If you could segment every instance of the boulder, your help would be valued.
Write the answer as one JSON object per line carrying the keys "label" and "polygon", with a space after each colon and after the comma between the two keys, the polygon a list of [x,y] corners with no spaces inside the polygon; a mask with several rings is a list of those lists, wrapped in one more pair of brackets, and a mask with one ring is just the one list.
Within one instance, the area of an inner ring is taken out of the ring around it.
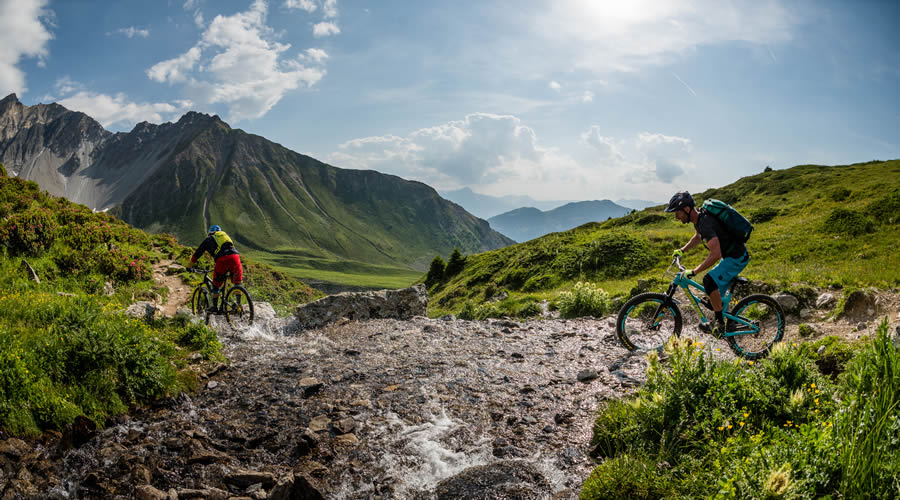
{"label": "boulder", "polygon": [[302,305],[296,309],[295,316],[300,327],[304,329],[318,328],[345,318],[349,320],[362,320],[384,318],[403,320],[425,315],[428,298],[425,285],[419,284],[408,288],[396,290],[384,290],[368,292],[347,292],[328,296],[308,304]]}
{"label": "boulder", "polygon": [[815,305],[816,308],[821,309],[826,308],[832,306],[835,302],[835,296],[830,293],[822,293],[817,299]]}
{"label": "boulder", "polygon": [[441,481],[434,490],[434,498],[438,499],[477,498],[497,498],[536,499],[549,498],[552,490],[550,483],[536,467],[526,461],[518,460],[503,460],[492,464],[472,467],[456,475]]}
{"label": "boulder", "polygon": [[788,293],[780,292],[772,297],[781,305],[785,312],[793,312],[797,310],[800,304],[800,302],[798,298]]}
{"label": "boulder", "polygon": [[875,297],[869,292],[862,290],[855,290],[846,297],[842,316],[846,317],[849,321],[860,321],[872,319],[876,313]]}
{"label": "boulder", "polygon": [[139,319],[143,319],[147,321],[152,321],[160,310],[158,307],[147,301],[140,301],[132,304],[126,309],[125,313],[129,316]]}

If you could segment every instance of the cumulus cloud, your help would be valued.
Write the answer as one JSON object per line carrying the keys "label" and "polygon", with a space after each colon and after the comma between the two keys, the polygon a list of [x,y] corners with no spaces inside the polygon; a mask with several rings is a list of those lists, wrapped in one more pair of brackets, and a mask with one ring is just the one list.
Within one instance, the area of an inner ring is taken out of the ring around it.
{"label": "cumulus cloud", "polygon": [[600,127],[592,126],[589,130],[581,134],[581,140],[594,151],[593,160],[598,164],[616,171],[620,176],[620,181],[635,184],[671,184],[685,174],[694,169],[693,145],[690,139],[656,133],[643,132],[630,139],[618,139],[602,135]]}
{"label": "cumulus cloud", "polygon": [[149,29],[136,28],[133,26],[126,28],[121,28],[115,31],[116,33],[123,34],[128,38],[132,38],[136,36],[144,38],[148,37],[150,33]]}
{"label": "cumulus cloud", "polygon": [[306,11],[310,13],[314,12],[317,8],[316,3],[311,0],[285,0],[284,6],[287,8],[301,9]]}
{"label": "cumulus cloud", "polygon": [[27,93],[26,74],[17,66],[23,58],[37,58],[39,67],[44,65],[44,58],[48,56],[47,44],[53,37],[52,33],[46,28],[53,13],[45,9],[49,0],[0,0],[0,95],[4,96],[10,92]]}
{"label": "cumulus cloud", "polygon": [[312,87],[326,75],[322,63],[328,55],[318,49],[289,57],[291,45],[278,42],[274,30],[266,24],[268,6],[265,0],[255,0],[247,11],[228,16],[218,15],[209,23],[198,42],[190,49],[177,57],[160,62],[145,71],[153,81],[184,85],[185,94],[194,101],[209,106],[220,104],[227,106],[229,119],[236,121],[261,117],[267,112],[288,92],[303,86]]}
{"label": "cumulus cloud", "polygon": [[455,189],[465,186],[478,186],[481,192],[491,192],[498,195],[524,192],[538,183],[548,191],[579,183],[580,167],[570,158],[552,149],[540,146],[534,131],[515,116],[483,113],[472,113],[463,119],[417,130],[403,137],[393,135],[359,138],[340,145],[339,150],[329,156],[329,162],[342,167],[376,170],[423,182],[441,189]]}
{"label": "cumulus cloud", "polygon": [[326,18],[334,18],[338,16],[337,0],[325,0],[323,7],[324,14]]}
{"label": "cumulus cloud", "polygon": [[328,36],[340,33],[339,27],[335,24],[331,22],[321,22],[314,25],[313,29],[313,33],[315,37],[321,37]]}
{"label": "cumulus cloud", "polygon": [[119,123],[134,124],[143,121],[159,123],[165,121],[180,112],[189,108],[191,103],[186,101],[180,101],[178,106],[167,103],[139,103],[131,101],[126,95],[120,93],[113,96],[81,90],[70,96],[58,101],[62,105],[69,109],[84,112],[101,123],[105,127]]}

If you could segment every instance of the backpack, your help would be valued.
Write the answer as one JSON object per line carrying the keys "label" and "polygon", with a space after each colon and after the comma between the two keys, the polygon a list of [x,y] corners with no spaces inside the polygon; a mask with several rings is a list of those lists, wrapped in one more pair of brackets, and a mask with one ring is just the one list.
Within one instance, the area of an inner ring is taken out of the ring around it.
{"label": "backpack", "polygon": [[722,201],[714,199],[706,199],[702,205],[701,210],[712,215],[717,218],[736,239],[742,243],[746,243],[749,239],[754,226],[746,218],[730,205]]}

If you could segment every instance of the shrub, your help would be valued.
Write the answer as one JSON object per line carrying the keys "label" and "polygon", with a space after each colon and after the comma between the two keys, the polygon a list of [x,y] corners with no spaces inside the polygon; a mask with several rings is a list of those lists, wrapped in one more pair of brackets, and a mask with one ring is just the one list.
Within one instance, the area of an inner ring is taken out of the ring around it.
{"label": "shrub", "polygon": [[887,196],[868,205],[866,210],[877,222],[887,224],[895,224],[900,223],[900,191],[895,191]]}
{"label": "shrub", "polygon": [[563,317],[570,318],[585,316],[601,317],[608,313],[611,308],[611,302],[609,294],[603,290],[589,283],[581,282],[577,282],[572,291],[561,292],[558,297],[556,303]]}
{"label": "shrub", "polygon": [[874,232],[875,228],[874,223],[864,215],[856,211],[844,209],[834,209],[826,219],[823,225],[823,231],[828,233],[841,234],[852,236],[857,236],[869,233]]}
{"label": "shrub", "polygon": [[798,327],[798,332],[801,337],[808,337],[814,335],[816,331],[812,327],[805,323],[801,323]]}
{"label": "shrub", "polygon": [[504,317],[503,313],[497,305],[493,303],[484,303],[477,305],[470,301],[467,301],[463,306],[458,315],[459,319],[470,320],[484,320],[490,318],[495,318]]}
{"label": "shrub", "polygon": [[541,274],[539,275],[533,276],[527,279],[520,289],[523,291],[528,292],[548,289],[553,287],[558,283],[558,279],[553,274]]}
{"label": "shrub", "polygon": [[833,201],[838,202],[843,201],[850,197],[851,191],[845,187],[838,187],[831,190],[828,194],[828,198]]}
{"label": "shrub", "polygon": [[767,222],[771,220],[779,214],[779,210],[773,207],[765,207],[756,210],[750,213],[748,217],[749,221],[754,224],[762,223]]}
{"label": "shrub", "polygon": [[36,207],[12,214],[0,223],[0,242],[8,246],[13,253],[25,254],[32,256],[39,256],[52,245],[56,238],[57,226],[52,212],[46,208]]}
{"label": "shrub", "polygon": [[656,262],[656,258],[646,240],[624,232],[610,232],[601,235],[595,240],[580,248],[573,262],[569,263],[565,271],[570,277],[583,273],[596,273],[599,277],[610,278],[618,278],[630,276],[651,268]]}

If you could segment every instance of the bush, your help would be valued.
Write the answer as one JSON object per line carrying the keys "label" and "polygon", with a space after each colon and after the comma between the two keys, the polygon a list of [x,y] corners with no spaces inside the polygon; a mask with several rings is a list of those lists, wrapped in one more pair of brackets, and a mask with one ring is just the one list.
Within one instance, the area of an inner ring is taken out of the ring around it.
{"label": "bush", "polygon": [[607,460],[594,469],[584,483],[579,498],[583,500],[603,500],[613,498],[656,499],[671,497],[672,491],[665,477],[660,475],[656,463],[646,457],[625,455]]}
{"label": "bush", "polygon": [[816,331],[812,327],[805,323],[801,323],[798,327],[798,332],[801,337],[808,337],[814,335]]}
{"label": "bush", "polygon": [[527,292],[549,289],[554,287],[558,283],[558,279],[553,274],[541,274],[536,276],[533,276],[527,279],[521,288],[522,291]]}
{"label": "bush", "polygon": [[556,303],[563,317],[570,318],[586,316],[602,317],[610,311],[611,307],[611,300],[609,294],[603,290],[589,283],[581,282],[577,282],[572,291],[561,292],[558,297]]}
{"label": "bush", "polygon": [[838,187],[831,190],[828,194],[828,198],[833,201],[838,202],[843,201],[850,197],[851,191],[844,187]]}
{"label": "bush", "polygon": [[852,236],[857,236],[869,233],[874,232],[875,226],[873,222],[861,213],[852,210],[842,209],[834,209],[826,219],[823,225],[823,231],[828,233],[841,234]]}
{"label": "bush", "polygon": [[751,223],[755,224],[767,222],[771,220],[779,214],[779,210],[775,208],[771,207],[766,207],[754,211],[749,214],[748,218]]}
{"label": "bush", "polygon": [[624,232],[609,232],[601,235],[595,240],[580,248],[572,263],[568,263],[568,268],[564,270],[569,276],[575,276],[579,274],[595,274],[600,277],[607,278],[620,278],[634,275],[651,267],[657,262],[654,254],[646,240]]}
{"label": "bush", "polygon": [[885,224],[895,224],[900,223],[900,191],[895,191],[889,195],[868,205],[866,210],[877,222]]}
{"label": "bush", "polygon": [[0,223],[0,243],[5,244],[15,254],[23,254],[33,256],[39,256],[53,244],[56,238],[57,226],[52,212],[48,209],[40,207],[36,207],[12,214]]}

